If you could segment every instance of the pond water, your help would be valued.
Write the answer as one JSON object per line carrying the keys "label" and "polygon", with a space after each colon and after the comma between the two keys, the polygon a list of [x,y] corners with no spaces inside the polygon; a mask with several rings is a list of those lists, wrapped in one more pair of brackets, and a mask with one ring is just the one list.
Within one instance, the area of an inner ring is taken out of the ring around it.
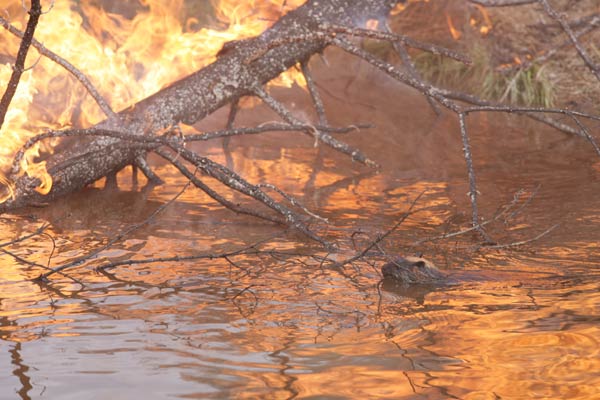
{"label": "pond water", "polygon": [[[340,245],[340,251],[328,257],[339,260],[350,256],[397,223],[420,193],[414,212],[367,257],[339,271],[320,261],[327,253],[297,233],[222,209],[199,191],[191,188],[152,221],[129,234],[93,261],[68,273],[83,284],[56,275],[48,286],[31,282],[42,270],[19,263],[5,253],[0,258],[0,399],[354,398],[507,399],[540,398],[573,399],[600,398],[600,195],[600,161],[584,140],[568,137],[518,116],[475,116],[468,119],[479,182],[481,213],[487,220],[522,191],[513,208],[488,228],[500,243],[525,241],[560,223],[558,227],[537,240],[517,248],[479,249],[477,236],[464,235],[440,241],[422,240],[469,226],[466,174],[456,120],[450,115],[436,117],[424,100],[366,67],[341,58],[344,72],[314,62],[332,124],[371,122],[377,127],[339,137],[360,148],[382,166],[378,172],[362,167],[298,134],[280,133],[232,139],[225,154],[219,142],[196,147],[254,182],[270,182],[296,196],[311,210],[328,219],[331,224],[315,223],[312,228]],[[94,250],[132,225],[142,221],[180,190],[186,182],[161,161],[152,160],[167,185],[148,191],[133,187],[127,170],[119,175],[121,191],[100,191],[101,184],[44,209],[33,209],[0,219],[0,242],[12,240],[49,223],[43,234],[5,249],[42,265],[58,266]],[[458,279],[455,285],[443,287],[405,288],[378,282],[386,255],[421,253]],[[94,272],[93,267],[107,261],[229,252],[261,241],[260,248],[274,252],[217,259],[121,266],[106,273]],[[309,102],[299,89],[272,91],[300,115],[310,116]],[[261,105],[242,112],[240,125],[276,119]],[[202,124],[203,130],[223,125],[228,111],[223,109]],[[235,201],[246,201],[241,196],[224,192]]]}

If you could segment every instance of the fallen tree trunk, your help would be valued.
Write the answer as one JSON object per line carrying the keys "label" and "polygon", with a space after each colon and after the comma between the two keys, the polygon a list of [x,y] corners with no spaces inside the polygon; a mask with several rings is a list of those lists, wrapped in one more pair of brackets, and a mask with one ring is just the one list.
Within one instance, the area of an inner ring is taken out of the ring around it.
{"label": "fallen tree trunk", "polygon": [[[263,85],[293,66],[322,51],[327,44],[322,38],[313,34],[324,23],[342,25],[350,27],[359,25],[369,19],[382,19],[398,1],[394,0],[311,0],[304,5],[282,17],[275,25],[256,38],[231,43],[223,49],[214,63],[181,80],[97,125],[95,129],[122,133],[123,135],[152,136],[180,123],[193,124],[223,106],[245,95],[252,94]],[[52,189],[44,196],[35,190],[41,183],[38,179],[25,176],[17,177],[14,170],[11,178],[16,181],[13,197],[0,205],[0,213],[21,207],[45,203],[80,189],[129,165],[135,164],[155,143],[146,143],[99,135],[94,138],[82,137],[47,159],[47,167],[53,181]],[[364,162],[367,158],[356,152],[352,152],[353,158]]]}

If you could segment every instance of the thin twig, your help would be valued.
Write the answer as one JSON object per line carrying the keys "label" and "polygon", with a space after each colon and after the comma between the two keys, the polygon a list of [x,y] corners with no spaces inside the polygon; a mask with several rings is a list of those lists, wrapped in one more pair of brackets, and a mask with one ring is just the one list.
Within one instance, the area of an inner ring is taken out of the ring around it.
{"label": "thin twig", "polygon": [[396,223],[389,229],[384,233],[379,235],[368,245],[360,252],[353,256],[340,262],[334,263],[333,267],[340,268],[347,264],[351,263],[364,257],[370,250],[376,246],[397,229],[398,229],[405,220],[409,216],[413,214],[413,209],[416,204],[421,197],[427,192],[423,191],[412,201],[410,205],[408,210],[402,214],[398,222]]}
{"label": "thin twig", "polygon": [[187,178],[197,187],[203,191],[209,196],[225,207],[237,213],[244,214],[259,218],[271,222],[279,224],[285,224],[285,220],[269,215],[265,214],[257,210],[245,208],[226,199],[204,183],[197,177],[181,162],[177,160],[177,156],[161,149],[158,149],[154,152],[171,163]]}
{"label": "thin twig", "polygon": [[330,43],[341,49],[366,61],[394,79],[410,86],[427,96],[432,97],[445,107],[456,113],[460,112],[461,108],[457,104],[447,97],[444,90],[428,84],[405,73],[395,66],[374,56],[368,52],[356,46],[350,42],[341,38],[334,38]]}
{"label": "thin twig", "polygon": [[23,35],[17,55],[13,70],[5,91],[0,102],[0,129],[4,122],[7,111],[17,89],[22,74],[25,68],[25,63],[28,52],[32,42],[36,27],[42,12],[40,0],[32,0],[30,10],[28,11],[29,17],[25,31]]}
{"label": "thin twig", "polygon": [[327,117],[321,97],[315,84],[312,74],[308,65],[308,61],[306,60],[301,63],[301,70],[307,84],[307,87],[311,97],[317,114],[318,120],[320,125],[324,126],[328,125]]}
{"label": "thin twig", "polygon": [[[394,41],[393,44],[394,49],[402,61],[402,62],[409,73],[414,79],[422,80],[421,76],[417,70],[404,44],[398,41]],[[432,97],[426,96],[427,101],[434,112],[437,116],[441,116],[441,110]],[[387,22],[385,25],[385,31],[388,33],[393,33]]]}
{"label": "thin twig", "polygon": [[164,204],[159,207],[147,218],[142,222],[132,225],[118,234],[104,245],[83,256],[79,257],[73,261],[53,268],[48,272],[41,275],[35,279],[37,281],[46,282],[50,276],[56,273],[79,266],[88,261],[94,258],[102,252],[106,250],[119,241],[128,235],[153,221],[157,215],[158,215],[179,198],[191,184],[189,180],[174,197]]}
{"label": "thin twig", "polygon": [[[427,242],[437,241],[459,236],[475,231],[478,227],[470,225],[471,227],[457,231],[443,234],[438,236],[423,239],[413,242],[411,246],[417,246]],[[513,209],[521,198],[522,191],[520,190],[514,195],[513,200],[500,211],[498,212],[491,218],[479,224],[482,227],[486,227],[485,226],[494,222],[500,218],[505,214]],[[536,189],[524,204],[528,204],[533,198],[537,191],[537,187]],[[505,220],[510,218],[523,208],[523,206],[517,210],[509,215]]]}
{"label": "thin twig", "polygon": [[199,155],[183,147],[174,141],[171,141],[166,144],[184,159],[191,163],[204,173],[216,179],[225,185],[247,196],[251,197],[265,205],[284,217],[287,223],[301,232],[308,237],[316,241],[327,248],[333,248],[334,246],[316,234],[303,223],[299,215],[273,199],[256,186],[251,184],[239,175],[224,166],[213,161],[208,158]]}
{"label": "thin twig", "polygon": [[560,226],[560,224],[556,224],[534,237],[526,240],[505,244],[498,244],[494,245],[486,246],[486,248],[493,249],[500,249],[521,246],[536,241],[545,236],[551,232],[555,229]]}
{"label": "thin twig", "polygon": [[256,184],[257,187],[262,188],[268,188],[278,193],[287,200],[293,205],[300,208],[308,215],[325,223],[330,223],[327,219],[320,216],[312,212],[308,209],[298,200],[294,197],[286,193],[274,185],[267,183]]}
{"label": "thin twig", "polygon": [[[505,72],[509,70],[526,70],[535,64],[540,64],[546,62],[554,56],[561,50],[564,48],[572,45],[571,39],[569,38],[562,43],[552,48],[542,51],[540,55],[530,60],[526,60],[520,64],[516,64],[507,68],[499,68]],[[594,14],[587,17],[586,25],[576,32],[574,32],[574,36],[578,39],[587,34],[600,27],[600,15]],[[570,25],[577,25],[575,22]]]}
{"label": "thin twig", "polygon": [[51,225],[46,223],[41,226],[35,231],[31,233],[10,241],[2,243],[0,243],[0,248],[1,248],[15,244],[26,240],[32,237],[38,236],[42,234],[49,226]]}
{"label": "thin twig", "polygon": [[344,26],[323,24],[321,27],[322,30],[329,33],[341,33],[353,36],[365,37],[393,42],[398,42],[404,45],[426,51],[435,55],[442,55],[451,58],[468,65],[473,62],[466,56],[450,49],[428,43],[421,42],[404,35],[397,34],[392,32],[388,32],[358,28],[353,28]]}
{"label": "thin twig", "polygon": [[554,108],[532,107],[515,106],[505,105],[496,105],[488,104],[484,105],[478,105],[466,107],[462,110],[465,114],[476,112],[493,112],[516,113],[536,113],[559,114],[584,118],[597,121],[600,121],[600,115],[596,115],[588,113],[573,110]]}
{"label": "thin twig", "polygon": [[[328,134],[314,127],[313,133],[317,144],[319,140],[332,148],[345,154],[350,155],[352,159],[360,162],[368,166],[377,167],[376,163],[368,158],[357,149],[353,148],[345,143],[339,141]],[[254,92],[262,101],[274,111],[286,122],[293,125],[303,125],[301,121],[300,121],[289,112],[285,106],[276,100],[260,87],[255,87]]]}
{"label": "thin twig", "polygon": [[[231,102],[228,117],[226,124],[226,130],[230,132],[233,128],[239,109],[239,98],[236,98]],[[223,140],[222,145],[224,150],[228,150],[230,139],[230,135],[225,135],[227,136],[223,136]]]}
{"label": "thin twig", "polygon": [[572,114],[568,114],[574,121],[580,129],[580,130],[593,147],[598,155],[600,156],[600,148],[597,143],[593,136],[590,134],[587,128],[577,117]]}
{"label": "thin twig", "polygon": [[[79,80],[94,99],[106,116],[110,118],[117,118],[117,116],[111,108],[106,100],[102,97],[98,91],[87,77],[87,76],[66,60],[50,50],[37,40],[33,39],[30,44],[39,51],[39,53],[45,56],[64,68],[78,80]],[[11,33],[16,36],[22,38],[25,34],[11,25],[7,20],[0,16],[0,24]]]}
{"label": "thin twig", "polygon": [[558,22],[571,41],[580,56],[586,65],[600,82],[600,66],[595,63],[584,48],[582,47],[573,31],[563,15],[559,13],[551,6],[547,0],[537,0],[542,6],[547,14],[553,19]]}
{"label": "thin twig", "polygon": [[261,252],[257,248],[259,245],[273,239],[270,237],[268,238],[236,250],[220,253],[199,254],[186,256],[161,257],[155,258],[135,260],[130,259],[106,263],[96,267],[95,269],[99,271],[115,268],[124,265],[140,265],[153,263],[189,261],[203,259],[216,259],[221,258],[225,259],[231,257],[241,255],[257,254]]}
{"label": "thin twig", "polygon": [[196,134],[187,134],[184,137],[187,142],[196,141],[205,141],[219,138],[223,138],[233,136],[250,135],[263,133],[280,131],[285,132],[295,131],[299,132],[310,133],[316,129],[320,131],[331,133],[346,133],[363,129],[373,128],[373,124],[357,124],[344,127],[335,127],[319,125],[298,124],[276,123],[265,123],[255,127],[239,128],[234,128],[209,132]]}
{"label": "thin twig", "polygon": [[10,256],[20,263],[33,267],[45,269],[48,269],[48,267],[42,264],[36,263],[28,260],[10,251],[3,248],[0,251],[1,252]]}
{"label": "thin twig", "polygon": [[463,144],[463,151],[465,160],[467,167],[469,186],[469,190],[468,195],[470,199],[472,208],[472,225],[487,243],[493,243],[493,241],[482,227],[479,221],[479,217],[477,200],[478,192],[475,173],[473,163],[469,138],[466,125],[465,116],[464,112],[458,114],[460,129],[460,131]]}
{"label": "thin twig", "polygon": [[[49,266],[33,262],[30,261],[10,251],[0,247],[0,252],[4,253],[15,259],[19,263],[27,265],[31,267],[40,268],[45,270],[52,271],[53,270]],[[65,277],[78,284],[84,286],[84,284],[79,280],[61,271],[57,271],[58,274]]]}
{"label": "thin twig", "polygon": [[[513,211],[508,215],[505,217],[503,223],[508,225],[508,221],[513,218],[529,205],[533,200],[536,196],[541,186],[542,185],[537,185],[525,202],[518,208]],[[515,194],[515,199],[514,197],[513,201],[515,204],[518,199],[516,195]],[[510,210],[506,210],[507,213]]]}

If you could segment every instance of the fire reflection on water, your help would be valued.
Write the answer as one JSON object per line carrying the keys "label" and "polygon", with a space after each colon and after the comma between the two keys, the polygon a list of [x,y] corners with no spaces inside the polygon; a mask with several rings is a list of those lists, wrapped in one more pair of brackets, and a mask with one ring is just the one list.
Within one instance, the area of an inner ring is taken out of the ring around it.
{"label": "fire reflection on water", "polygon": [[[21,356],[33,368],[28,375],[35,385],[30,394],[34,398],[44,390],[51,394],[119,393],[126,397],[141,393],[202,397],[312,396],[371,397],[395,398],[417,394],[435,398],[478,398],[495,393],[509,399],[542,395],[549,398],[591,398],[598,383],[598,282],[538,279],[525,284],[518,281],[482,282],[426,292],[423,302],[404,296],[401,291],[383,291],[382,308],[367,269],[362,276],[363,290],[335,273],[289,262],[238,260],[239,268],[230,269],[225,262],[129,269],[119,272],[116,280],[93,283],[80,293],[66,287],[62,294],[36,290],[28,283],[3,283],[2,342],[8,347],[22,341]],[[103,378],[108,374],[115,379],[109,392]],[[5,387],[19,388],[19,383],[7,378]],[[3,368],[14,370],[8,359]],[[56,364],[57,353],[62,361]]]}

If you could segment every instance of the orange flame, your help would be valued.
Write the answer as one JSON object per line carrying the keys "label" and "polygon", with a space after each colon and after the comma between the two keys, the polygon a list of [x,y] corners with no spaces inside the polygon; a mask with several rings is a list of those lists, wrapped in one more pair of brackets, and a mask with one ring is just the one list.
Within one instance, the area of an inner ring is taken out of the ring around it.
{"label": "orange flame", "polygon": [[379,21],[375,19],[368,19],[366,23],[366,28],[372,30],[377,30],[379,26]]}
{"label": "orange flame", "polygon": [[458,40],[461,38],[462,34],[459,30],[456,29],[453,23],[451,16],[447,13],[446,14],[446,19],[449,30],[451,35],[454,40]]}
{"label": "orange flame", "polygon": [[483,25],[482,23],[479,29],[480,33],[485,36],[486,35],[492,30],[493,26],[492,22],[486,9],[482,6],[478,4],[475,4],[475,5],[479,11],[483,19]]}
{"label": "orange flame", "polygon": [[[73,64],[91,80],[114,110],[118,111],[156,92],[166,85],[201,68],[214,61],[218,52],[226,42],[258,35],[284,14],[302,4],[305,0],[269,0],[257,1],[213,0],[214,15],[226,28],[221,30],[204,28],[192,30],[198,21],[192,17],[182,22],[180,16],[186,12],[184,0],[140,0],[140,11],[132,18],[98,9],[96,0],[63,0],[55,2],[50,12],[42,16],[34,37],[51,50]],[[24,73],[0,133],[0,171],[7,171],[15,154],[29,138],[47,129],[68,126],[89,126],[99,122],[105,118],[100,109],[77,81],[54,62],[42,57],[32,48],[29,53],[26,66],[34,66]],[[46,173],[45,164],[37,162],[39,152],[51,152],[51,145],[46,144],[30,149],[20,165],[27,174],[39,178],[42,183],[37,190],[46,194],[51,188],[51,177]],[[12,72],[10,62],[14,61],[20,41],[5,31],[0,33],[0,86],[1,93]],[[24,30],[27,15],[20,2],[12,0],[0,0],[0,11],[17,29]],[[292,69],[273,83],[281,85],[304,84],[302,76]],[[0,184],[8,186],[6,198],[12,196],[11,183],[0,172]],[[41,1],[45,9],[49,9],[51,0]]]}
{"label": "orange flame", "polygon": [[427,3],[431,0],[409,0],[405,2],[398,2],[392,11],[389,13],[393,16],[397,15],[404,11],[407,8],[410,3],[423,2]]}

